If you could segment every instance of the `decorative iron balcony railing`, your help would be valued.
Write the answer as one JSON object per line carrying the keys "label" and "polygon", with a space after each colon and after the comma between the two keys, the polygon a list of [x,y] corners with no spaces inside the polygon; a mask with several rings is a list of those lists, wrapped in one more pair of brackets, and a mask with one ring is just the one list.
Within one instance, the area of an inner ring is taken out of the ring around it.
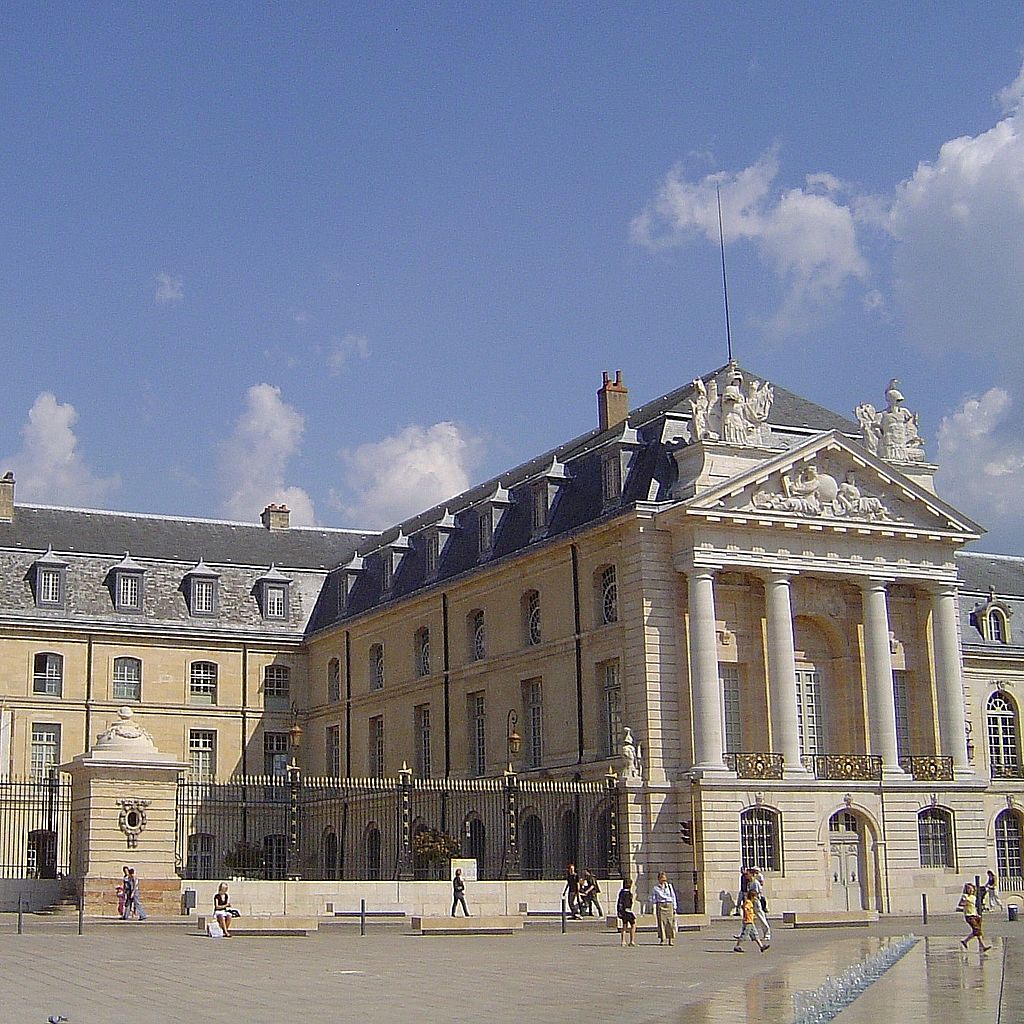
{"label": "decorative iron balcony railing", "polygon": [[917,781],[950,781],[954,779],[952,757],[939,755],[911,755],[899,758],[899,765]]}
{"label": "decorative iron balcony railing", "polygon": [[882,758],[877,755],[840,753],[819,753],[805,756],[801,760],[816,779],[836,781],[879,781],[882,776]]}
{"label": "decorative iron balcony railing", "polygon": [[783,755],[770,752],[737,752],[725,754],[726,765],[742,779],[761,779],[766,780],[783,778]]}

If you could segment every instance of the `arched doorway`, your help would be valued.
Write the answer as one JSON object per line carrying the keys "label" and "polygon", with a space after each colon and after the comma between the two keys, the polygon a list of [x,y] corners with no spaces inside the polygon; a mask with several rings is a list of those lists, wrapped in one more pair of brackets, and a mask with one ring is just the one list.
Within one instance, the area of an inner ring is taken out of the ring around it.
{"label": "arched doorway", "polygon": [[1013,810],[1005,809],[997,817],[995,823],[996,855],[996,868],[1001,887],[1015,890],[1021,885],[1024,868],[1022,864],[1022,832],[1020,815]]}
{"label": "arched doorway", "polygon": [[828,831],[829,849],[829,871],[830,909],[842,911],[868,909],[868,896],[866,839],[864,822],[858,815],[847,809],[836,813],[830,818]]}
{"label": "arched doorway", "polygon": [[483,877],[483,865],[486,847],[486,831],[483,821],[476,817],[472,817],[466,820],[464,832],[466,838],[463,850],[463,856],[477,860],[478,879]]}
{"label": "arched doorway", "polygon": [[365,871],[367,880],[381,880],[382,857],[381,838],[381,832],[375,824],[371,824],[366,830],[364,837]]}
{"label": "arched doorway", "polygon": [[539,817],[535,814],[531,814],[523,820],[521,828],[522,841],[521,854],[521,865],[524,878],[529,879],[539,879],[543,878],[544,860],[543,852],[544,842],[543,826]]}
{"label": "arched doorway", "polygon": [[561,819],[561,835],[562,855],[561,859],[563,864],[574,863],[579,869],[583,866],[580,861],[580,821],[578,812],[574,809],[569,809],[564,812]]}
{"label": "arched doorway", "polygon": [[333,829],[328,827],[323,834],[322,850],[323,858],[323,878],[330,880],[338,878],[338,838]]}

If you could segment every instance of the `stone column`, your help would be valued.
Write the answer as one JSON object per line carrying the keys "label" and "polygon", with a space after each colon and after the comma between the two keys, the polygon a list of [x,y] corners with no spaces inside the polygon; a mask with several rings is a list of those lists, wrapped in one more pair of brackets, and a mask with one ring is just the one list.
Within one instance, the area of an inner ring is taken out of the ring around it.
{"label": "stone column", "polygon": [[873,753],[881,755],[883,772],[901,772],[898,762],[895,700],[891,658],[886,581],[874,579],[861,580],[863,602],[865,667],[867,682],[869,745]]}
{"label": "stone column", "polygon": [[695,569],[688,573],[690,677],[694,744],[694,768],[712,771],[725,771],[723,756],[724,735],[721,688],[719,676],[713,570]]}
{"label": "stone column", "polygon": [[785,773],[807,773],[801,759],[793,626],[789,574],[772,572],[766,579],[766,611],[768,646],[767,658],[769,709],[772,727],[773,747],[783,756]]}
{"label": "stone column", "polygon": [[966,730],[960,649],[958,638],[958,625],[957,590],[953,587],[942,587],[931,591],[932,633],[935,673],[935,691],[939,729],[940,754],[953,757],[954,771],[961,774],[970,773],[966,744]]}

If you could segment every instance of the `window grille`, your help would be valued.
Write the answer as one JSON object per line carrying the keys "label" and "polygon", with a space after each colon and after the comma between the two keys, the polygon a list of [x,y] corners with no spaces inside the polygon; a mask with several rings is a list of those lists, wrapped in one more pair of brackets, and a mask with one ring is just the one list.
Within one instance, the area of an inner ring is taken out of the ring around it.
{"label": "window grille", "polygon": [[735,665],[719,665],[719,675],[722,691],[724,720],[725,753],[742,752],[742,727],[739,668]]}
{"label": "window grille", "polygon": [[541,680],[528,680],[524,685],[527,717],[528,762],[531,768],[540,767],[543,761],[543,718],[542,685]]}
{"label": "window grille", "polygon": [[485,695],[481,693],[476,693],[468,696],[470,712],[470,772],[478,777],[486,774],[486,718]]}
{"label": "window grille", "polygon": [[113,670],[113,699],[118,700],[141,701],[142,672],[142,664],[140,660],[132,657],[119,657],[114,659]]}
{"label": "window grille", "polygon": [[949,813],[939,808],[930,808],[919,812],[918,819],[920,858],[921,867],[934,868],[954,867],[953,853],[952,828]]}
{"label": "window grille", "polygon": [[601,574],[601,609],[602,621],[605,625],[618,621],[617,596],[617,579],[615,566],[607,566]]}
{"label": "window grille", "polygon": [[414,724],[416,747],[416,757],[417,771],[420,777],[429,778],[431,774],[431,737],[430,732],[431,726],[429,705],[421,705],[414,708]]}
{"label": "window grille", "polygon": [[218,669],[216,664],[209,662],[196,662],[191,665],[190,676],[190,702],[197,704],[217,704],[217,691]]}
{"label": "window grille", "polygon": [[328,775],[335,777],[341,777],[341,750],[340,725],[327,726],[325,733],[325,764]]}
{"label": "window grille", "polygon": [[385,772],[385,751],[384,722],[383,717],[378,716],[370,719],[369,726],[369,774],[373,777],[383,777]]}
{"label": "window grille", "polygon": [[741,848],[742,864],[752,867],[758,867],[765,871],[781,871],[779,814],[775,811],[761,806],[745,810],[740,816]]}
{"label": "window grille", "polygon": [[486,655],[486,633],[485,614],[481,609],[471,614],[471,658],[475,661],[483,660]]}
{"label": "window grille", "polygon": [[198,781],[210,781],[214,779],[216,771],[216,732],[212,730],[189,730],[189,759],[192,778]]}
{"label": "window grille", "polygon": [[821,679],[818,671],[811,669],[798,669],[796,673],[798,704],[798,722],[800,734],[801,755],[813,755],[822,750],[822,732]]}
{"label": "window grille", "polygon": [[527,595],[526,608],[526,625],[527,641],[529,645],[539,645],[542,640],[540,594],[536,591],[532,591]]}
{"label": "window grille", "polygon": [[51,770],[57,767],[60,762],[60,749],[61,725],[52,723],[33,723],[31,729],[30,772],[33,778],[46,778]]}
{"label": "window grille", "polygon": [[1016,706],[1004,693],[994,693],[989,699],[987,706],[987,722],[990,770],[994,776],[1015,777],[1019,770],[1019,751]]}
{"label": "window grille", "polygon": [[621,704],[621,691],[618,661],[608,661],[599,668],[602,680],[602,705],[604,712],[604,755],[609,758],[618,754],[623,735]]}
{"label": "window grille", "polygon": [[893,676],[897,753],[900,758],[911,756],[909,705],[908,700],[908,683],[907,672],[900,670],[893,670]]}

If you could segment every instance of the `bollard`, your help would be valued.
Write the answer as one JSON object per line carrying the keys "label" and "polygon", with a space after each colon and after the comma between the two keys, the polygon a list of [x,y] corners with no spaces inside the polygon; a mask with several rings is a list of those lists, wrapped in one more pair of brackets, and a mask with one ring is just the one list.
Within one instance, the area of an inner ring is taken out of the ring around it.
{"label": "bollard", "polygon": [[983,895],[981,887],[980,875],[975,875],[974,883],[975,887],[975,899],[976,913],[980,918],[984,912]]}
{"label": "bollard", "polygon": [[565,898],[562,898],[561,903],[561,933],[565,934],[567,930],[566,919],[566,902]]}
{"label": "bollard", "polygon": [[23,896],[20,892],[18,895],[18,907],[17,930],[17,934],[23,934]]}
{"label": "bollard", "polygon": [[928,925],[928,910],[927,895],[923,893],[921,894],[922,906],[922,916],[924,925]]}
{"label": "bollard", "polygon": [[84,891],[79,895],[78,902],[78,934],[80,935],[84,934]]}
{"label": "bollard", "polygon": [[365,937],[366,931],[366,901],[363,897],[360,902],[360,935]]}

